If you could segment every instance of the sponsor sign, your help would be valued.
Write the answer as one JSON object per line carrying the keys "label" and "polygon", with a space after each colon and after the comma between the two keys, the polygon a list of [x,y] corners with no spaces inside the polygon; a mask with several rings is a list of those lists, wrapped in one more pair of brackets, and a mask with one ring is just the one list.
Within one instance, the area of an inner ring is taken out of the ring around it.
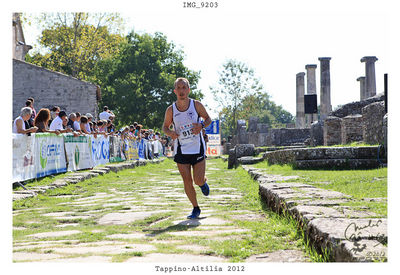
{"label": "sponsor sign", "polygon": [[129,160],[135,160],[139,159],[138,152],[138,142],[134,139],[125,139],[125,147],[126,159]]}
{"label": "sponsor sign", "polygon": [[120,162],[126,160],[123,150],[125,145],[125,142],[119,137],[115,136],[111,136],[109,137],[110,145],[110,162]]}
{"label": "sponsor sign", "polygon": [[206,155],[209,157],[213,157],[220,156],[222,151],[221,149],[222,149],[220,145],[215,146],[213,145],[207,145]]}
{"label": "sponsor sign", "polygon": [[67,170],[72,171],[89,168],[93,167],[93,162],[91,144],[91,136],[81,136],[75,137],[72,135],[64,135],[64,141],[67,159]]}
{"label": "sponsor sign", "polygon": [[100,165],[101,164],[105,164],[109,162],[110,155],[109,152],[109,146],[110,148],[109,141],[109,136],[105,137],[99,134],[96,138],[92,137],[91,147],[92,151],[92,158],[94,166]]}
{"label": "sponsor sign", "polygon": [[35,147],[34,153],[35,152],[34,162],[36,173],[35,177],[37,178],[52,174],[59,173],[67,171],[64,144],[64,139],[62,135],[58,136],[54,134],[45,133],[41,134],[35,134],[34,149]]}
{"label": "sponsor sign", "polygon": [[208,139],[207,146],[212,145],[221,145],[221,139],[219,134],[208,134]]}
{"label": "sponsor sign", "polygon": [[34,157],[35,159],[34,143],[35,139],[33,136],[29,136],[21,134],[13,134],[13,171],[12,175],[13,179],[13,182],[23,181],[29,179],[35,178],[36,175],[35,170],[35,164]]}
{"label": "sponsor sign", "polygon": [[209,126],[205,128],[206,134],[220,134],[219,127],[219,120],[213,120]]}

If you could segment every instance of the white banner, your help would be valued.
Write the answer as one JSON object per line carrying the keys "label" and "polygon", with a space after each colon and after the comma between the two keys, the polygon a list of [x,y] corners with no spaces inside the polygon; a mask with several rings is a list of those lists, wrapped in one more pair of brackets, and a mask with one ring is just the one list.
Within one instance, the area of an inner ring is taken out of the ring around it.
{"label": "white banner", "polygon": [[67,170],[64,146],[64,139],[62,135],[57,136],[56,134],[42,133],[44,134],[34,134],[35,139],[34,143],[35,153],[34,162],[36,173],[35,177],[37,178],[52,174],[64,172]]}
{"label": "white banner", "polygon": [[110,155],[109,152],[109,136],[105,137],[102,135],[98,135],[96,138],[92,137],[91,148],[92,146],[92,153],[93,165],[96,166],[101,164],[105,164],[109,162]]}
{"label": "white banner", "polygon": [[207,149],[206,154],[209,158],[210,157],[220,156],[222,151],[222,146],[218,145],[216,146],[212,145],[208,145],[207,143]]}
{"label": "white banner", "polygon": [[207,145],[221,145],[221,141],[220,134],[208,134],[207,137],[208,135],[208,140]]}
{"label": "white banner", "polygon": [[91,136],[81,136],[75,137],[72,135],[65,135],[64,138],[65,147],[68,164],[68,171],[73,171],[90,168],[94,166],[93,163],[91,143]]}
{"label": "white banner", "polygon": [[35,138],[33,137],[22,134],[13,134],[13,182],[23,181],[29,179],[35,178],[36,175],[35,170],[35,164],[34,160],[35,156],[34,151],[34,144]]}

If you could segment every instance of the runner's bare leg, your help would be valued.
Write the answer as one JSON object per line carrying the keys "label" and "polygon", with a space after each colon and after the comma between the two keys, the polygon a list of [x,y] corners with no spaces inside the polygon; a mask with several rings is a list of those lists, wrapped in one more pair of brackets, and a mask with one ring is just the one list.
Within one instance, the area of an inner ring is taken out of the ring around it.
{"label": "runner's bare leg", "polygon": [[181,164],[177,163],[178,168],[184,182],[184,189],[187,196],[191,203],[192,203],[193,207],[197,207],[198,205],[196,196],[196,192],[194,188],[193,183],[191,172],[191,165],[189,164]]}
{"label": "runner's bare leg", "polygon": [[196,163],[193,167],[193,175],[194,181],[196,185],[201,186],[205,183],[205,179],[206,161],[204,160],[200,161],[202,162]]}

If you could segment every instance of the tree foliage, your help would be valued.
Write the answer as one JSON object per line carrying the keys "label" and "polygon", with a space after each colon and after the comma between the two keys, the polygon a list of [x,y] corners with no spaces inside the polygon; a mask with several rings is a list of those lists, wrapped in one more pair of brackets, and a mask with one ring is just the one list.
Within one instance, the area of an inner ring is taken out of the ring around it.
{"label": "tree foliage", "polygon": [[135,121],[151,128],[161,128],[166,108],[176,100],[176,96],[173,92],[174,82],[177,77],[184,77],[188,78],[191,88],[191,93],[189,96],[196,99],[201,99],[203,95],[197,88],[197,83],[199,79],[199,72],[191,71],[183,65],[184,55],[181,50],[177,50],[172,42],[168,42],[166,36],[160,33],[151,34],[140,34],[132,32],[127,37],[126,42],[122,44],[117,55],[113,57],[99,62],[95,68],[95,76],[96,81],[102,88],[102,104],[110,107],[116,113],[119,126],[131,123]]}
{"label": "tree foliage", "polygon": [[[39,41],[40,47],[31,55],[27,54],[26,61],[48,69],[64,73],[83,80],[89,80],[92,75],[92,70],[98,61],[115,55],[119,48],[118,46],[125,38],[120,34],[122,21],[118,14],[108,13],[79,13],[57,13],[53,14],[43,13],[34,19],[43,28]],[[27,16],[24,16],[26,22],[28,22]]]}
{"label": "tree foliage", "polygon": [[260,123],[266,123],[274,127],[281,127],[287,123],[291,123],[295,120],[292,115],[280,106],[276,105],[271,99],[269,94],[265,91],[263,86],[255,75],[254,70],[250,68],[244,63],[234,60],[228,60],[223,66],[223,70],[219,72],[219,78],[218,85],[214,87],[210,87],[215,99],[222,108],[219,114],[221,121],[222,136],[233,135],[236,127],[236,122],[239,118],[248,121],[251,116],[258,117]]}

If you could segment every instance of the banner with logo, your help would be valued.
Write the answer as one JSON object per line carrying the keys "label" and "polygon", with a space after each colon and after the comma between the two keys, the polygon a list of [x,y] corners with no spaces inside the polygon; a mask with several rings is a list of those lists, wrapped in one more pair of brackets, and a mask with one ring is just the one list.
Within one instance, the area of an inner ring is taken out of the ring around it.
{"label": "banner with logo", "polygon": [[92,149],[92,155],[93,165],[95,166],[108,163],[110,158],[109,149],[110,145],[109,144],[109,136],[105,137],[102,135],[98,135],[96,138],[92,137],[91,147]]}
{"label": "banner with logo", "polygon": [[218,145],[208,145],[207,143],[207,147],[206,154],[208,157],[213,157],[220,156],[222,151],[222,146]]}
{"label": "banner with logo", "polygon": [[220,134],[219,127],[220,129],[219,124],[219,120],[213,120],[209,126],[205,128],[205,131],[207,135],[212,134]]}
{"label": "banner with logo", "polygon": [[213,146],[221,145],[221,139],[220,134],[207,134],[208,138],[207,146],[210,145],[215,145]]}
{"label": "banner with logo", "polygon": [[64,135],[64,140],[65,148],[67,159],[67,171],[74,171],[82,169],[85,169],[93,167],[92,151],[91,146],[91,136],[81,136],[75,137],[72,135]]}
{"label": "banner with logo", "polygon": [[138,142],[134,139],[127,139],[129,138],[125,139],[125,147],[126,159],[129,160],[135,160],[139,159],[138,150]]}
{"label": "banner with logo", "polygon": [[12,172],[13,182],[23,181],[30,179],[35,178],[36,174],[35,169],[35,162],[34,160],[35,156],[35,152],[34,143],[35,139],[33,136],[29,136],[21,134],[13,134],[13,174]]}
{"label": "banner with logo", "polygon": [[119,137],[115,136],[111,136],[109,137],[110,145],[110,162],[120,162],[126,160],[123,150],[125,145],[124,141]]}
{"label": "banner with logo", "polygon": [[142,138],[138,144],[138,155],[139,159],[145,159],[145,140],[143,139]]}
{"label": "banner with logo", "polygon": [[34,143],[34,148],[35,156],[33,159],[35,167],[36,173],[35,177],[37,178],[57,173],[65,172],[67,171],[65,150],[64,147],[64,137],[61,135],[52,134],[48,133],[40,133],[34,135],[35,140]]}

